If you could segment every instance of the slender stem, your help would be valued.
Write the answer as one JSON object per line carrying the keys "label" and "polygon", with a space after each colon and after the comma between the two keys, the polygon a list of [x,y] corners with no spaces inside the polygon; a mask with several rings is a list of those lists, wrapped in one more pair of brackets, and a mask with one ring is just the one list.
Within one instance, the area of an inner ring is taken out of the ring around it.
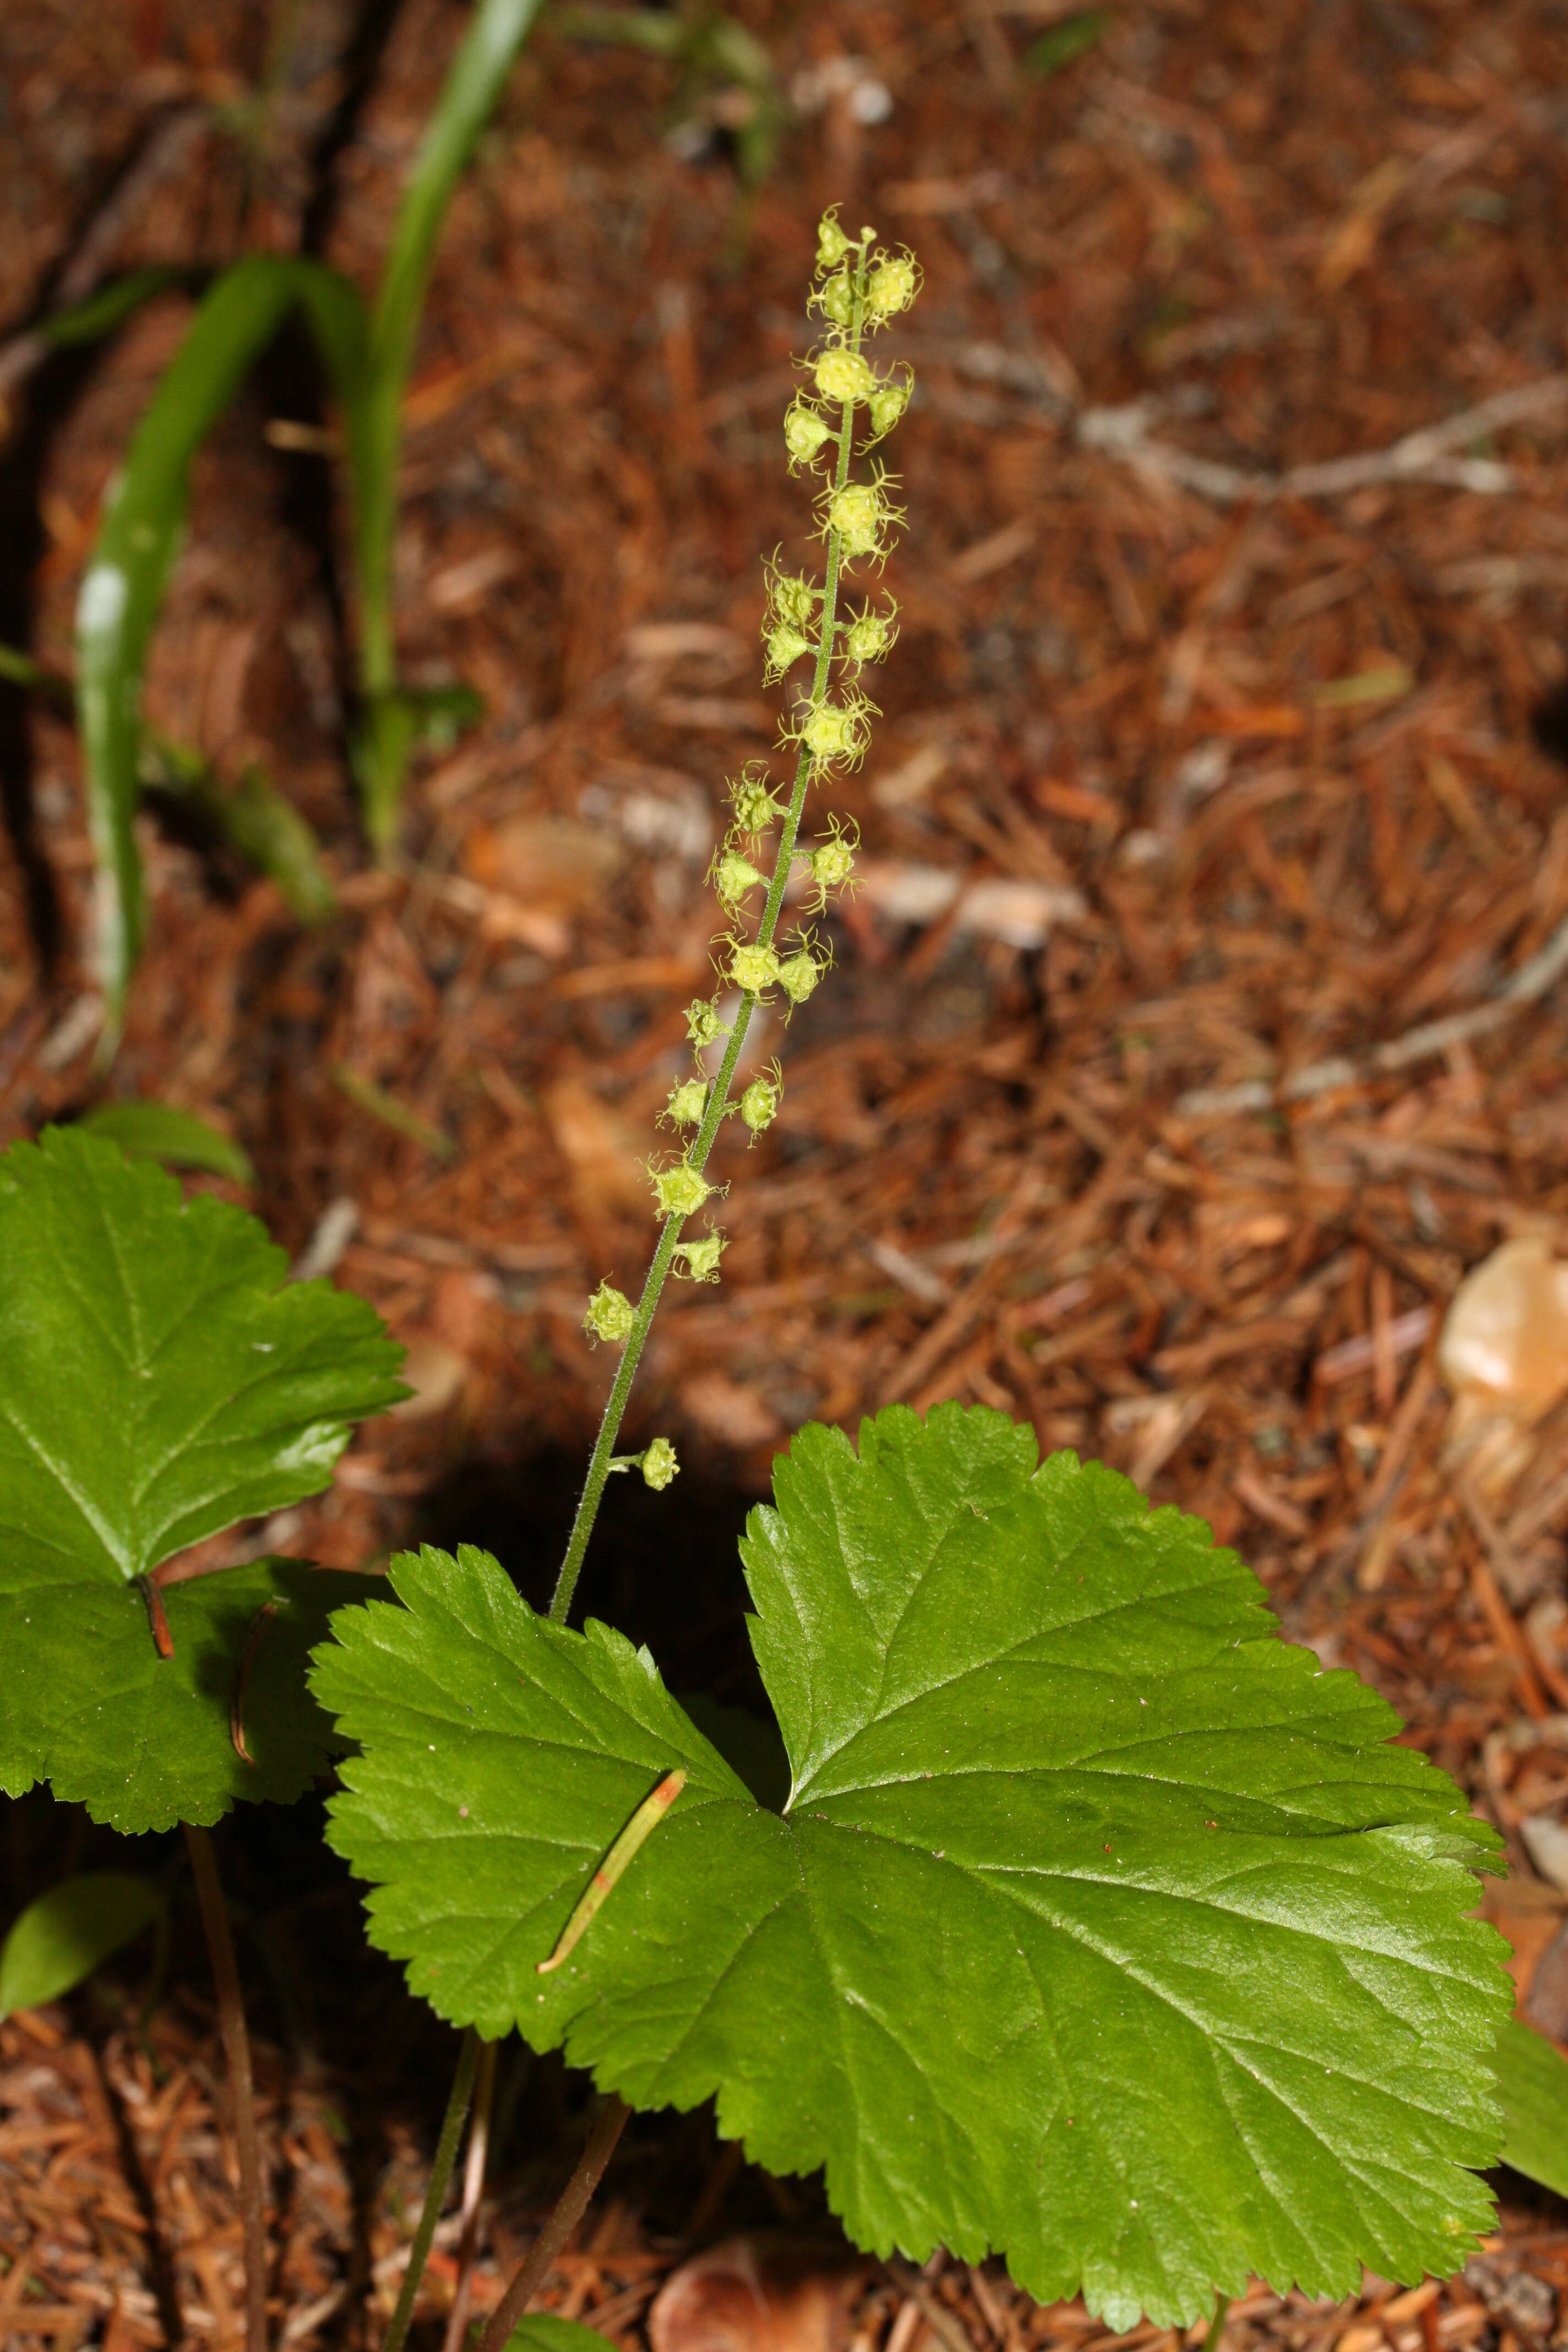
{"label": "slender stem", "polygon": [[465,2165],[457,2279],[442,2352],[463,2352],[479,2231],[479,2221],[486,2170],[500,2043],[494,2041],[482,2043]]}
{"label": "slender stem", "polygon": [[[554,1622],[566,1620],[604,1491],[636,1371],[686,1220],[676,1212],[667,1218],[636,1311],[636,1318],[606,1403],[549,1612]],[[804,746],[799,755],[775,863],[757,934],[756,945],[771,947],[776,931],[815,762]],[[710,1087],[703,1121],[686,1158],[697,1173],[703,1171],[727,1108],[729,1095],[757,998],[743,992],[718,1076]],[[836,637],[837,604],[841,568],[840,534],[830,529],[827,534],[825,583],[811,699],[820,701],[827,687]],[[853,451],[856,404],[843,406],[834,482],[835,492],[846,487]],[[862,334],[867,256],[862,248],[855,281],[855,307],[848,348],[858,352]]]}
{"label": "slender stem", "polygon": [[485,2328],[478,2352],[501,2352],[551,2267],[577,2226],[601,2179],[631,2111],[617,2095],[607,2098],[575,2170]]}
{"label": "slender stem", "polygon": [[268,2253],[260,2153],[256,2121],[250,2048],[230,1927],[210,1837],[205,1828],[187,1822],[184,1827],[215,1980],[219,2028],[225,2052],[232,2105],[238,2166],[245,2264],[245,2352],[267,2352],[266,2301]]}
{"label": "slender stem", "polygon": [[382,2352],[402,2352],[449,2181],[472,2091],[481,2047],[479,2034],[470,2027],[464,2035],[424,2201],[399,2295],[383,2343]]}
{"label": "slender stem", "polygon": [[1205,2341],[1204,2352],[1220,2352],[1231,2298],[1219,2294],[1216,2298],[1215,2315]]}

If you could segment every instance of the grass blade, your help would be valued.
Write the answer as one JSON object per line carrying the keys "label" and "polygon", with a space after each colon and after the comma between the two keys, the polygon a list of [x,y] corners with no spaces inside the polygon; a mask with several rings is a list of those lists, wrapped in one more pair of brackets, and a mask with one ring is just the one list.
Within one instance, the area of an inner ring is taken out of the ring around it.
{"label": "grass blade", "polygon": [[143,934],[141,876],[132,827],[138,796],[141,687],[148,645],[179,544],[188,504],[190,460],[291,305],[303,303],[349,421],[353,446],[356,416],[363,435],[364,319],[363,301],[350,282],[316,262],[268,254],[242,260],[215,282],[142,419],[110,499],[77,602],[78,706],[97,876],[97,954],[106,1001],[106,1041],[111,1049],[122,1023],[125,996]]}
{"label": "grass blade", "polygon": [[79,1124],[116,1145],[129,1158],[152,1158],[169,1167],[189,1168],[226,1177],[247,1189],[254,1189],[256,1173],[247,1155],[237,1143],[190,1112],[150,1099],[123,1099],[101,1103],[84,1114]]}
{"label": "grass blade", "polygon": [[357,759],[368,833],[379,852],[389,848],[397,832],[405,765],[415,733],[406,715],[393,706],[396,677],[391,579],[403,397],[437,243],[451,195],[540,7],[540,0],[482,0],[453,62],[436,108],[429,118],[405,189],[372,318],[368,395],[360,419],[348,420],[356,477],[355,555],[360,595],[361,681],[367,709]]}

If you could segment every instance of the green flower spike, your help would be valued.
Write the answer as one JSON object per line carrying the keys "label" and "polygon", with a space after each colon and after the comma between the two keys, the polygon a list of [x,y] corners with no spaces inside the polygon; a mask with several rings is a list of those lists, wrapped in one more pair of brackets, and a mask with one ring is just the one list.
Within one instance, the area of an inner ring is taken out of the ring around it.
{"label": "green flower spike", "polygon": [[764,670],[764,683],[772,684],[780,679],[795,662],[813,649],[808,639],[789,622],[780,621],[766,635],[766,661]]}
{"label": "green flower spike", "polygon": [[688,1038],[694,1047],[700,1051],[711,1045],[730,1033],[714,1002],[699,1000],[689,1006],[687,1013]]}
{"label": "green flower spike", "polygon": [[797,629],[804,630],[811,625],[820,601],[820,592],[802,576],[784,573],[772,570],[767,577],[771,612],[775,621],[786,623]]}
{"label": "green flower spike", "polygon": [[851,249],[851,241],[840,227],[837,216],[837,206],[834,206],[826,212],[818,223],[816,268],[819,273],[833,269]]}
{"label": "green flower spike", "polygon": [[627,1297],[606,1281],[601,1281],[599,1287],[590,1299],[584,1318],[584,1330],[592,1339],[617,1345],[623,1344],[629,1338],[636,1322],[636,1310]]}
{"label": "green flower spike", "polygon": [[749,770],[731,785],[731,798],[737,826],[741,832],[754,838],[767,831],[783,812],[764,776]]}
{"label": "green flower spike", "polygon": [[818,768],[837,764],[853,767],[862,759],[869,741],[869,719],[875,709],[864,697],[853,692],[843,703],[824,702],[811,706],[798,724],[798,738]]}
{"label": "green flower spike", "polygon": [[777,1063],[770,1072],[763,1074],[752,1079],[742,1094],[739,1105],[740,1116],[753,1138],[770,1126],[777,1113],[782,1089]]}
{"label": "green flower spike", "polygon": [[800,1005],[807,1000],[816,989],[825,967],[819,966],[807,948],[804,948],[780,964],[778,974],[779,982],[792,1005]]}
{"label": "green flower spike", "polygon": [[824,529],[839,534],[846,562],[868,560],[880,566],[890,548],[889,531],[903,520],[903,511],[889,500],[885,488],[890,478],[880,473],[873,481],[850,482],[831,493],[826,501]]}
{"label": "green flower spike", "polygon": [[820,353],[814,364],[814,379],[820,396],[843,405],[869,401],[876,389],[878,381],[868,362],[862,355],[837,345]]}
{"label": "green flower spike", "polygon": [[900,255],[884,258],[870,273],[867,286],[867,310],[869,320],[879,324],[911,305],[919,294],[922,275],[913,256],[906,247]]}
{"label": "green flower spike", "polygon": [[913,373],[906,368],[902,376],[896,375],[879,383],[868,404],[874,440],[880,440],[898,425],[908,407],[913,388]]}
{"label": "green flower spike", "polygon": [[786,412],[784,422],[784,433],[792,472],[801,465],[814,462],[830,436],[830,428],[818,411],[806,401],[797,396]]}
{"label": "green flower spike", "polygon": [[764,884],[766,877],[748,860],[734,849],[722,850],[716,863],[713,878],[717,895],[727,908],[734,908],[750,891]]}
{"label": "green flower spike", "polygon": [[854,850],[857,845],[840,829],[837,828],[809,854],[808,862],[817,894],[816,909],[820,911],[826,907],[829,895],[850,881],[854,869]]}
{"label": "green flower spike", "polygon": [[867,664],[882,660],[896,644],[898,633],[895,621],[896,606],[891,606],[886,614],[877,612],[868,607],[846,626],[841,642],[841,649],[845,659],[858,670]]}

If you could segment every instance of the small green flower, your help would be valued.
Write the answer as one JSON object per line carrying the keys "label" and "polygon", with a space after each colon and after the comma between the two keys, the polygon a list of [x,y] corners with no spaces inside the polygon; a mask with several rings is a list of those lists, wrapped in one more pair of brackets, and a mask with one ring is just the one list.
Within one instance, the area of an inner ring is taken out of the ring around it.
{"label": "small green flower", "polygon": [[811,705],[795,731],[818,767],[837,763],[853,766],[862,758],[869,741],[869,718],[875,707],[856,691],[841,703],[823,702]]}
{"label": "small green flower", "polygon": [[880,564],[889,547],[886,533],[903,518],[901,512],[886,498],[886,475],[873,480],[847,483],[829,495],[826,509],[826,529],[838,535],[847,562],[869,558]]}
{"label": "small green flower", "polygon": [[783,677],[800,657],[812,650],[809,640],[791,623],[780,620],[767,634],[764,679],[770,683]]}
{"label": "small green flower", "polygon": [[721,1019],[716,1005],[711,1000],[692,1002],[687,1011],[688,1037],[692,1045],[701,1051],[729,1034],[728,1028]]}
{"label": "small green flower", "polygon": [[772,572],[768,583],[771,604],[777,618],[802,631],[810,625],[820,601],[820,592],[803,576]]}
{"label": "small green flower", "polygon": [[870,364],[863,356],[842,347],[833,347],[822,352],[815,362],[814,374],[817,391],[824,397],[844,405],[870,399],[878,383]]}
{"label": "small green flower", "polygon": [[710,1233],[695,1241],[678,1244],[675,1255],[686,1261],[686,1271],[690,1279],[700,1282],[718,1281],[720,1260],[726,1243],[725,1236],[717,1233]]}
{"label": "small green flower", "polygon": [[910,306],[919,294],[922,276],[913,256],[906,249],[899,255],[886,258],[870,273],[867,287],[867,307],[871,317],[879,321],[889,319]]}
{"label": "small green flower", "polygon": [[683,1160],[664,1170],[649,1168],[647,1171],[655,1194],[658,1210],[660,1214],[686,1216],[694,1213],[710,1194],[711,1188],[699,1171]]}
{"label": "small green flower", "polygon": [[886,615],[868,607],[845,628],[840,647],[847,660],[858,668],[868,663],[883,659],[896,641],[897,632],[891,610]]}
{"label": "small green flower", "polygon": [[694,1077],[678,1085],[669,1095],[665,1114],[660,1115],[679,1126],[696,1126],[700,1124],[706,1108],[709,1090],[707,1081]]}
{"label": "small green flower", "polygon": [[912,372],[906,369],[904,374],[881,383],[872,395],[868,404],[874,437],[880,439],[898,425],[909,405],[913,385]]}
{"label": "small green flower", "polygon": [[759,943],[741,943],[734,946],[730,966],[730,975],[735,985],[746,993],[759,997],[780,979],[779,967],[772,948]]}
{"label": "small green flower", "polygon": [[822,971],[808,950],[802,948],[797,953],[781,963],[778,975],[780,983],[793,1004],[801,1005],[810,997],[822,975]]}
{"label": "small green flower", "polygon": [[781,805],[761,774],[749,770],[731,785],[731,798],[737,825],[743,834],[755,836],[764,833],[782,813]]}
{"label": "small green flower", "polygon": [[662,1491],[669,1486],[679,1472],[679,1466],[674,1446],[667,1438],[660,1436],[652,1441],[641,1456],[642,1475],[647,1486],[656,1491]]}
{"label": "small green flower", "polygon": [[851,249],[851,241],[840,227],[837,216],[837,207],[834,206],[825,213],[818,222],[816,268],[819,272],[834,268]]}
{"label": "small green flower", "polygon": [[636,1311],[628,1298],[606,1281],[603,1280],[588,1303],[584,1328],[590,1339],[619,1345],[628,1339],[636,1324]]}
{"label": "small green flower", "polygon": [[742,1122],[754,1137],[770,1126],[776,1114],[781,1094],[775,1068],[774,1074],[759,1076],[752,1080],[740,1097],[739,1109]]}
{"label": "small green flower", "polygon": [[855,293],[854,281],[848,272],[841,270],[823,286],[814,299],[827,318],[837,326],[847,329],[853,323]]}
{"label": "small green flower", "polygon": [[714,871],[714,884],[719,897],[727,907],[733,908],[752,889],[763,884],[766,878],[752,863],[737,851],[726,847],[720,855]]}
{"label": "small green flower", "polygon": [[835,834],[811,852],[809,862],[814,880],[824,904],[829,892],[842,887],[851,877],[854,867],[853,845],[841,834]]}
{"label": "small green flower", "polygon": [[830,428],[816,409],[797,396],[784,415],[784,426],[786,447],[792,466],[812,462],[830,436]]}

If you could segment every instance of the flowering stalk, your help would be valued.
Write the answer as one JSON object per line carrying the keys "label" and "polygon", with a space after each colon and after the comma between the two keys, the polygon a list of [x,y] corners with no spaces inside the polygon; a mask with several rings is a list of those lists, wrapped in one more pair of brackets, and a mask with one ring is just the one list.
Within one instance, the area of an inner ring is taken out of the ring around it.
{"label": "flowering stalk", "polygon": [[[752,1012],[776,988],[794,1004],[806,1000],[825,968],[806,930],[782,961],[774,944],[810,784],[863,757],[875,709],[855,681],[867,662],[883,657],[895,639],[892,612],[866,611],[842,624],[837,608],[844,575],[858,562],[881,568],[900,514],[888,497],[890,478],[878,464],[868,479],[851,480],[857,419],[863,415],[878,442],[897,424],[910,396],[909,373],[878,375],[863,353],[864,338],[912,302],[920,286],[913,257],[873,251],[874,230],[848,238],[830,211],[821,223],[813,303],[828,322],[824,345],[808,360],[815,391],[798,393],[784,420],[791,467],[831,467],[819,501],[826,557],[823,588],[771,569],[766,676],[779,678],[805,655],[815,653],[810,692],[784,735],[798,747],[790,800],[782,812],[763,779],[748,772],[731,789],[736,819],[715,863],[714,882],[726,912],[737,918],[748,895],[767,882],[764,904],[752,938],[730,937],[727,974],[740,997],[716,1076],[688,1080],[673,1091],[666,1117],[698,1132],[675,1164],[649,1171],[663,1225],[637,1305],[603,1282],[587,1308],[589,1335],[623,1347],[549,1612],[553,1621],[566,1620],[607,1477],[617,1465],[615,1448],[640,1355],[667,1278],[679,1255],[695,1279],[717,1279],[722,1235],[683,1241],[685,1223],[713,1193],[703,1173],[729,1103]],[[806,855],[820,911],[852,874],[854,843],[837,824]],[[753,1136],[772,1122],[782,1092],[776,1068],[751,1082],[735,1107]],[[689,1009],[689,1032],[700,1055],[727,1032],[712,998]],[[772,877],[766,877],[742,851],[783,814]],[[843,682],[837,698],[828,694],[836,660]],[[657,1459],[673,1475],[673,1452],[667,1447]]]}

